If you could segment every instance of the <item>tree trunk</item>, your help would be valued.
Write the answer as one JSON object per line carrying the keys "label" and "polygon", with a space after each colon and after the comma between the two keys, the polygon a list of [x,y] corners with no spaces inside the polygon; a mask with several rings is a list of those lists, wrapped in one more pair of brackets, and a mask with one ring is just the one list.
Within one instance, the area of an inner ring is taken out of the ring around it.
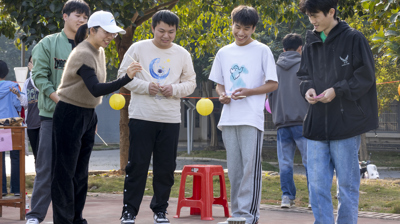
{"label": "tree trunk", "polygon": [[365,133],[361,135],[360,153],[359,159],[360,161],[364,161],[368,160],[368,152],[366,142],[366,135]]}
{"label": "tree trunk", "polygon": [[[125,173],[125,169],[128,161],[129,149],[129,129],[128,125],[129,121],[129,116],[128,109],[131,97],[130,91],[122,87],[119,92],[124,96],[126,102],[124,107],[120,111],[120,119],[119,123],[120,127],[120,173],[123,174]],[[124,56],[126,52],[132,44],[133,34],[135,29],[136,28],[132,26],[126,29],[126,34],[115,39],[117,47],[120,62],[122,62]]]}
{"label": "tree trunk", "polygon": [[128,121],[129,123],[128,111],[129,103],[131,98],[130,93],[130,91],[122,87],[120,90],[120,92],[124,97],[126,101],[125,106],[120,111],[120,123],[119,121],[120,129],[120,173],[125,173],[125,168],[127,164],[129,153],[129,132]]}
{"label": "tree trunk", "polygon": [[[210,122],[211,128],[210,126],[211,131],[211,135],[209,148],[212,149],[218,148],[218,143],[217,126],[215,116],[213,111],[209,116],[210,118]],[[202,81],[202,87],[206,97],[211,97],[212,95],[212,86],[211,88],[212,83],[208,80],[206,81]]]}

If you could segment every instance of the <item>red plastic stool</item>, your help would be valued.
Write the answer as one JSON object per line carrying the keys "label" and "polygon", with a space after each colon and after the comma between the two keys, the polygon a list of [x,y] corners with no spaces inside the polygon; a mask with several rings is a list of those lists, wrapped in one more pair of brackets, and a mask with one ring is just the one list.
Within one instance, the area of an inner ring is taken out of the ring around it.
{"label": "red plastic stool", "polygon": [[[201,220],[215,220],[212,217],[212,205],[217,204],[222,205],[224,208],[225,217],[229,217],[229,212],[227,198],[226,193],[226,189],[223,166],[217,165],[186,165],[183,167],[177,208],[177,212],[174,218],[179,218],[180,214],[181,207],[190,207],[190,215],[201,215]],[[189,175],[193,175],[193,195],[189,198],[185,198],[185,189],[186,177]],[[213,176],[219,175],[220,185],[220,198],[214,198],[213,193]]]}

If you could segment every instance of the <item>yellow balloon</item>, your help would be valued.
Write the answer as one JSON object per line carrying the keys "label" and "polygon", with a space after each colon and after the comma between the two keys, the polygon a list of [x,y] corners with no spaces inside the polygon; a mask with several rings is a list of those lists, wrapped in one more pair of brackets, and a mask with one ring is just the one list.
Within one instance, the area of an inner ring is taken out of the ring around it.
{"label": "yellow balloon", "polygon": [[214,107],[213,103],[210,99],[206,98],[203,98],[199,100],[196,105],[196,109],[199,114],[203,116],[207,116],[212,113]]}
{"label": "yellow balloon", "polygon": [[398,92],[400,96],[400,83],[398,87]]}
{"label": "yellow balloon", "polygon": [[125,105],[125,98],[120,94],[115,94],[110,97],[109,103],[112,109],[113,108],[115,110],[119,110],[123,108]]}

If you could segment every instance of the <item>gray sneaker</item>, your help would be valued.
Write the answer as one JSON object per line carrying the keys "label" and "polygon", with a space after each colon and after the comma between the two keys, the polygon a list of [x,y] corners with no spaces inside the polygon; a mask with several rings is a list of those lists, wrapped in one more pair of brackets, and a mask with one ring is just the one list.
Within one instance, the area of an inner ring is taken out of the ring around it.
{"label": "gray sneaker", "polygon": [[290,200],[289,197],[290,196],[286,196],[286,195],[282,197],[281,208],[289,208],[295,204],[294,200]]}

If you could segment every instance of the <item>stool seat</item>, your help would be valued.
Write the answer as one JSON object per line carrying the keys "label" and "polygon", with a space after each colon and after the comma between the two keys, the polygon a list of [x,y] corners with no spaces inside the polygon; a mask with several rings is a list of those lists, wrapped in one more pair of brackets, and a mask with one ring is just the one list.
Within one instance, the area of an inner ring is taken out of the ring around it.
{"label": "stool seat", "polygon": [[[177,209],[177,212],[174,218],[180,218],[180,211],[182,207],[190,207],[190,215],[201,215],[201,220],[215,220],[212,216],[212,205],[217,204],[222,205],[224,208],[225,217],[229,217],[229,212],[226,191],[225,179],[223,167],[219,165],[185,165],[183,168],[182,173],[179,194]],[[188,175],[193,175],[193,192],[192,197],[185,198],[185,189],[186,179]],[[214,199],[213,190],[213,176],[219,176],[220,188],[220,197]]]}

